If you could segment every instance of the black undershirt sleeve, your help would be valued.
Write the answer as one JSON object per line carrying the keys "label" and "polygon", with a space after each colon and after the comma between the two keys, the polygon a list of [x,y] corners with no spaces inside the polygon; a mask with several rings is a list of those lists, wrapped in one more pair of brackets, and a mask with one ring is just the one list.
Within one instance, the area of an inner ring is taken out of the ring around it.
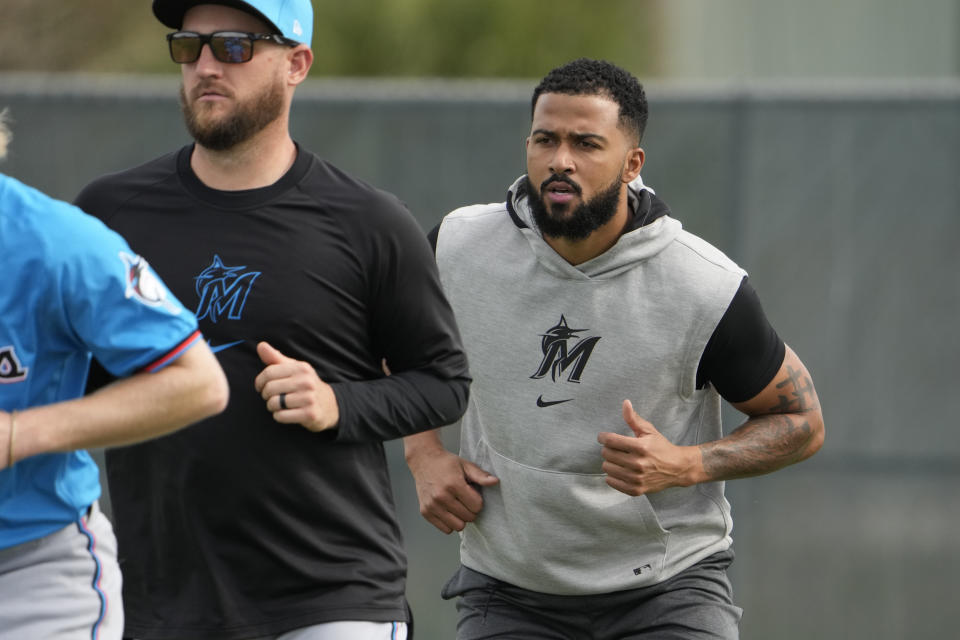
{"label": "black undershirt sleeve", "polygon": [[727,310],[715,329],[705,348],[697,371],[697,388],[702,388],[708,383],[712,384],[724,399],[732,403],[742,402],[753,398],[767,386],[776,374],[782,364],[785,352],[785,345],[767,319],[755,290],[745,276]]}

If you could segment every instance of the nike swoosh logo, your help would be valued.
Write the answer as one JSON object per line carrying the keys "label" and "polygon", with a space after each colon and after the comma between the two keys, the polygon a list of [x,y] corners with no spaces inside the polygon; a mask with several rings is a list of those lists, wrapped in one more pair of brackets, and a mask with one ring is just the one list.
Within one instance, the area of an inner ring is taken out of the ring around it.
{"label": "nike swoosh logo", "polygon": [[241,343],[245,341],[240,340],[215,346],[212,345],[208,339],[207,343],[210,348],[212,353],[216,353],[224,350]]}
{"label": "nike swoosh logo", "polygon": [[572,398],[568,399],[552,401],[547,401],[543,400],[542,394],[537,398],[536,403],[538,407],[547,407],[558,404],[564,403],[573,400]]}

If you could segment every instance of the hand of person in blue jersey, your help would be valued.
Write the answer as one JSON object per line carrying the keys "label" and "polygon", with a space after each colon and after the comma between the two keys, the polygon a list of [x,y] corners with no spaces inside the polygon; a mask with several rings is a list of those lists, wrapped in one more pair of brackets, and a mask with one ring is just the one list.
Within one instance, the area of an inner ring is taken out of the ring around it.
{"label": "hand of person in blue jersey", "polygon": [[638,496],[677,486],[691,486],[695,469],[702,464],[699,448],[694,446],[678,446],[669,441],[649,422],[634,412],[631,401],[625,400],[622,407],[623,419],[635,435],[630,436],[606,432],[598,434],[598,442],[603,445],[601,452],[603,460],[602,469],[607,474],[606,483],[615,489],[630,496]]}
{"label": "hand of person in blue jersey", "polygon": [[266,406],[278,423],[299,424],[312,431],[321,431],[336,427],[339,420],[339,408],[333,388],[321,379],[310,364],[286,356],[265,341],[257,344],[257,352],[261,360],[266,366],[255,379],[255,387],[266,402]]}

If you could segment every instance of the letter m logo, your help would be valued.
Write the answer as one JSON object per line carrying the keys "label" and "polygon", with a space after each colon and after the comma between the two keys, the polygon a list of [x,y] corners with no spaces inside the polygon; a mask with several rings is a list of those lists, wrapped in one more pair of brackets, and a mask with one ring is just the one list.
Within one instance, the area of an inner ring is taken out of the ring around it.
{"label": "letter m logo", "polygon": [[254,281],[261,273],[257,271],[242,272],[245,266],[226,267],[218,256],[214,256],[214,262],[196,277],[196,290],[200,299],[195,314],[198,320],[208,318],[215,323],[222,315],[230,319],[239,319]]}
{"label": "letter m logo", "polygon": [[542,337],[541,346],[543,358],[537,370],[530,378],[535,379],[542,379],[549,373],[554,382],[568,370],[567,381],[579,383],[587,363],[600,337],[590,337],[581,339],[570,346],[569,341],[586,329],[570,329],[563,314],[559,323],[547,331]]}

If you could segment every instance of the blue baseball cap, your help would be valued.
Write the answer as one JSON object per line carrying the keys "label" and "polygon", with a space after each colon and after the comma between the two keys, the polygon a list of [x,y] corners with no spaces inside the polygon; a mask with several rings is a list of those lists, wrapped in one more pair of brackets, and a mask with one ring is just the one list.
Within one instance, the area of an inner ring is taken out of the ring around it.
{"label": "blue baseball cap", "polygon": [[291,40],[312,46],[313,8],[310,0],[153,0],[152,10],[161,23],[171,28],[178,29],[182,27],[184,13],[193,6],[204,4],[216,4],[231,7],[249,14],[271,25],[276,32]]}

